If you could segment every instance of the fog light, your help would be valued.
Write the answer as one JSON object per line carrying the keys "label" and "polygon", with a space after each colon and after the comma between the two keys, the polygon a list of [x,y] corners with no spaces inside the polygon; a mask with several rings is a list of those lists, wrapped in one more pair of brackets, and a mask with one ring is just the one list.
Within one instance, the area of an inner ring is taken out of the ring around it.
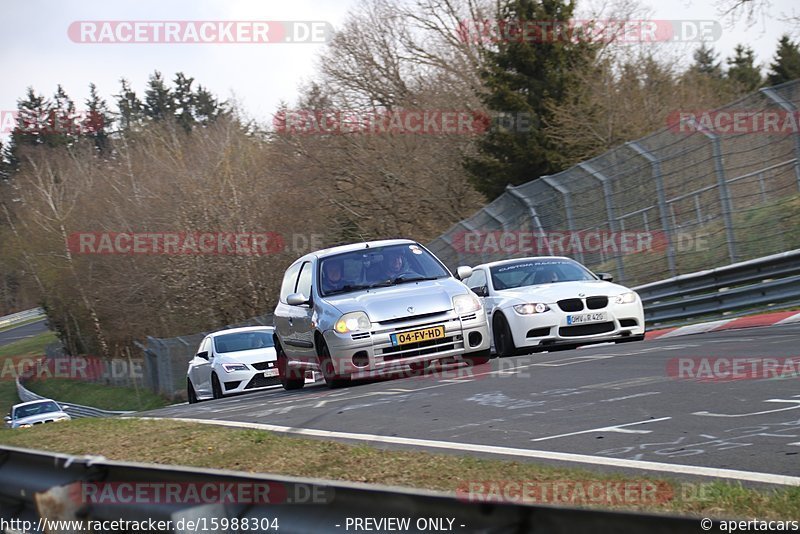
{"label": "fog light", "polygon": [[359,351],[353,355],[352,360],[353,364],[357,367],[365,367],[369,365],[369,357],[366,351]]}
{"label": "fog light", "polygon": [[475,347],[480,345],[483,339],[481,334],[478,332],[471,332],[468,337],[468,339],[470,347]]}

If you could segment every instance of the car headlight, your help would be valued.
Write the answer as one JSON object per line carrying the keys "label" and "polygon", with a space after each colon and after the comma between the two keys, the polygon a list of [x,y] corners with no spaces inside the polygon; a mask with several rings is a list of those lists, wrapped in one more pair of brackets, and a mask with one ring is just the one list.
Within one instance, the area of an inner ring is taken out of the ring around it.
{"label": "car headlight", "polygon": [[58,422],[69,421],[71,418],[67,416],[65,417],[60,417],[54,420],[54,422]]}
{"label": "car headlight", "polygon": [[336,323],[334,329],[335,327],[336,332],[343,334],[371,329],[371,321],[365,312],[361,311],[345,313]]}
{"label": "car headlight", "polygon": [[224,370],[228,373],[239,371],[244,371],[248,370],[247,364],[242,363],[223,363],[222,366]]}
{"label": "car headlight", "polygon": [[16,428],[30,428],[33,426],[30,424],[23,424],[21,425],[20,425]]}
{"label": "car headlight", "polygon": [[614,302],[617,304],[626,304],[635,302],[637,298],[637,294],[634,292],[626,292],[616,296]]}
{"label": "car headlight", "polygon": [[514,310],[518,313],[524,315],[528,315],[540,313],[543,313],[550,310],[549,306],[543,303],[526,303],[513,306]]}
{"label": "car headlight", "polygon": [[457,315],[462,315],[475,312],[481,309],[481,304],[477,297],[471,293],[469,294],[458,295],[452,298],[453,303],[453,307]]}

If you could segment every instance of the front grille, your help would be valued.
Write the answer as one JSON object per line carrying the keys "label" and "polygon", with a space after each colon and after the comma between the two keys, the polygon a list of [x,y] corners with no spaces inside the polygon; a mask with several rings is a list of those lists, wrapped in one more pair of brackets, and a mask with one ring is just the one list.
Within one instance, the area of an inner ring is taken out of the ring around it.
{"label": "front grille", "polygon": [[260,371],[264,371],[268,369],[269,368],[273,368],[274,366],[274,362],[270,362],[264,361],[266,362],[259,362],[251,364],[253,368]]}
{"label": "front grille", "polygon": [[593,296],[586,299],[586,305],[588,309],[600,309],[605,308],[608,304],[608,296]]}
{"label": "front grille", "polygon": [[280,377],[265,377],[259,373],[253,377],[245,387],[245,389],[249,389],[258,388],[276,385],[280,384]]}
{"label": "front grille", "polygon": [[477,313],[473,313],[473,314],[466,315],[461,317],[461,320],[464,321],[469,321],[473,320],[477,318]]}
{"label": "front grille", "polygon": [[380,325],[386,325],[413,320],[416,321],[435,317],[444,315],[448,312],[444,311],[438,311],[440,312],[435,312],[410,316],[391,319],[380,321]]}
{"label": "front grille", "polygon": [[363,332],[365,333],[361,333],[351,334],[351,338],[354,340],[366,339],[369,338],[371,334],[368,332]]}
{"label": "front grille", "polygon": [[583,303],[581,299],[575,298],[570,299],[566,299],[558,301],[557,303],[560,309],[565,312],[577,312],[583,310]]}
{"label": "front grille", "polygon": [[559,327],[559,335],[563,337],[575,337],[599,334],[613,331],[615,327],[613,322],[604,322],[600,323],[593,323],[589,324],[563,327]]}
{"label": "front grille", "polygon": [[417,356],[449,351],[456,348],[456,342],[461,340],[461,336],[451,336],[449,337],[441,338],[403,345],[386,347],[382,351],[384,361],[390,361]]}

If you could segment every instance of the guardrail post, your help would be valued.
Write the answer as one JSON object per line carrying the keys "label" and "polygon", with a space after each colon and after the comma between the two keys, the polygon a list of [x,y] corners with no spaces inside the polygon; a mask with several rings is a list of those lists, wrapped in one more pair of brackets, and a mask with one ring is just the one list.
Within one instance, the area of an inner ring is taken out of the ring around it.
{"label": "guardrail post", "polygon": [[[539,180],[554,189],[563,196],[564,200],[565,212],[567,222],[568,230],[573,233],[576,231],[575,228],[574,216],[572,208],[571,197],[570,191],[556,181],[555,177],[547,176],[542,176]],[[582,248],[581,246],[578,252],[578,258],[581,263],[585,263]]]}
{"label": "guardrail post", "polygon": [[650,163],[652,170],[652,176],[656,184],[657,202],[658,204],[662,227],[665,233],[667,248],[666,253],[669,271],[672,276],[676,274],[675,249],[672,241],[673,233],[673,229],[670,223],[666,199],[663,176],[660,166],[660,160],[648,151],[637,142],[630,142],[626,144],[637,153],[643,157]]}
{"label": "guardrail post", "polygon": [[[590,164],[584,162],[576,165],[602,183],[603,190],[609,226],[613,236],[618,232],[618,222],[615,217],[612,199],[611,183],[609,178],[592,167]],[[625,278],[624,269],[624,263],[620,254],[616,254],[615,259],[619,275],[619,280],[623,282]]]}
{"label": "guardrail post", "polygon": [[[794,103],[787,100],[772,88],[763,88],[759,91],[779,106],[786,111],[796,115],[798,110],[797,106]],[[800,189],[800,130],[794,133],[794,145],[795,157],[794,166],[796,178],[798,185],[798,189]]]}
{"label": "guardrail post", "polygon": [[701,125],[693,119],[688,120],[694,127],[711,141],[714,164],[719,190],[719,194],[726,234],[729,256],[731,263],[737,263],[737,256],[732,218],[732,210],[731,201],[722,161],[721,144],[719,136]]}
{"label": "guardrail post", "polygon": [[[510,184],[506,186],[506,190],[511,196],[525,205],[527,209],[534,228],[533,229],[535,236],[538,231],[541,236],[549,255],[553,255],[551,247],[536,209],[531,199],[526,197]],[[537,243],[540,242],[537,238]]]}

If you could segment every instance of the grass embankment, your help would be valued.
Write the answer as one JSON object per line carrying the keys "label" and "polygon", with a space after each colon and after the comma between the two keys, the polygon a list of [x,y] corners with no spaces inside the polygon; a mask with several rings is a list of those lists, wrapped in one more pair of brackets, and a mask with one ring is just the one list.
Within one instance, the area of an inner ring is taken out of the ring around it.
{"label": "grass embankment", "polygon": [[[143,410],[157,408],[170,404],[167,400],[141,388],[120,387],[86,382],[69,378],[40,378],[26,383],[28,389],[40,395],[54,399],[66,404],[80,404],[110,410]],[[29,365],[43,356],[48,345],[58,340],[53,332],[47,332],[11,343],[0,348],[0,413],[7,414],[12,405],[19,402],[16,391],[15,380],[25,365]]]}
{"label": "grass embankment", "polygon": [[[56,425],[44,425],[28,429],[0,431],[0,443],[79,455],[86,454],[101,455],[113,460],[181,465],[382,484],[455,492],[470,482],[485,481],[510,481],[530,483],[569,482],[586,485],[593,481],[608,484],[622,481],[657,484],[659,497],[610,506],[619,509],[688,514],[725,518],[756,517],[760,519],[784,519],[800,517],[800,487],[759,490],[721,481],[689,486],[674,480],[649,476],[607,475],[580,469],[555,468],[531,463],[404,451],[387,450],[376,447],[285,436],[265,431],[212,426],[194,423],[113,418],[76,420]],[[581,502],[558,502],[553,504],[592,505],[597,503]]]}

